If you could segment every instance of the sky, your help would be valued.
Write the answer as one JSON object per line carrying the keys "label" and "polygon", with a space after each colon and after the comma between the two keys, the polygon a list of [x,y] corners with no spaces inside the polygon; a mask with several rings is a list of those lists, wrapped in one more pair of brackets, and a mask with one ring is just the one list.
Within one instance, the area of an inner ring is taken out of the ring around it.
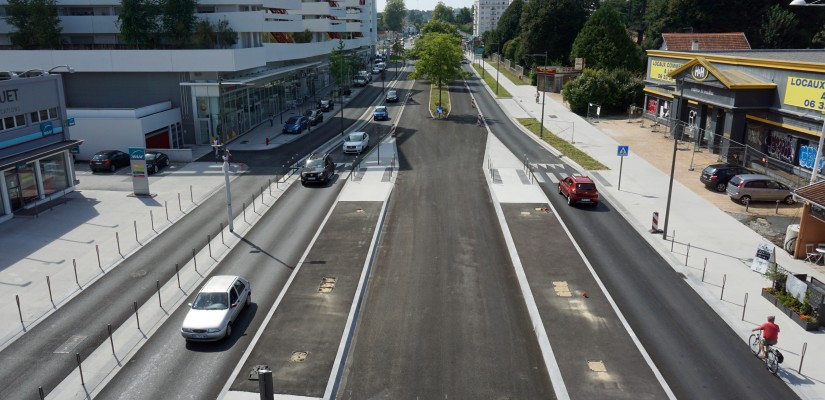
{"label": "sky", "polygon": [[[433,10],[438,2],[438,0],[404,0],[405,5],[408,10]],[[473,0],[442,0],[446,6],[456,9],[464,7],[470,8],[473,4]],[[386,4],[386,0],[377,0],[376,4],[378,12],[382,12]]]}

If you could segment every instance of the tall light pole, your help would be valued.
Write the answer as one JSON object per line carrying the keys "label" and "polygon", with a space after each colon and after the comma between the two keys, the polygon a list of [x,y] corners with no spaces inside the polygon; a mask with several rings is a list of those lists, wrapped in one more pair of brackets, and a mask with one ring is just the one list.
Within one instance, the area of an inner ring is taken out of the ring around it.
{"label": "tall light pole", "polygon": [[[546,96],[545,91],[546,93],[546,75],[544,81],[544,87],[542,91],[542,104],[540,124],[540,138],[544,139],[543,138],[543,125]],[[544,56],[544,68],[547,64],[548,52],[547,50],[544,54],[530,54],[534,57],[539,56]],[[540,86],[537,78],[537,92]]]}
{"label": "tall light pole", "polygon": [[218,123],[220,128],[218,134],[220,136],[223,149],[223,161],[222,170],[224,175],[227,207],[227,215],[229,231],[233,233],[234,229],[232,207],[232,203],[229,173],[229,154],[226,145],[226,128],[224,125],[224,113],[222,97],[222,77],[219,71],[218,74],[218,84],[219,114]]}
{"label": "tall light pole", "polygon": [[[820,134],[817,151],[814,162],[812,168],[811,176],[809,184],[813,184],[817,181],[819,162],[822,157],[823,150],[823,146],[825,143],[825,120],[824,118],[822,128]],[[788,5],[793,6],[825,6],[825,3],[822,3],[823,0],[816,0],[809,3],[804,0],[794,0]]]}
{"label": "tall light pole", "polygon": [[673,150],[671,168],[668,191],[665,214],[663,229],[663,239],[667,240],[667,233],[672,195],[673,186],[678,142],[676,134],[681,122],[681,117],[683,113],[683,103],[686,104],[683,98],[684,86],[684,79],[683,77],[679,85],[680,92],[679,97],[679,102],[677,110],[677,116],[672,133],[674,143],[673,146]]}

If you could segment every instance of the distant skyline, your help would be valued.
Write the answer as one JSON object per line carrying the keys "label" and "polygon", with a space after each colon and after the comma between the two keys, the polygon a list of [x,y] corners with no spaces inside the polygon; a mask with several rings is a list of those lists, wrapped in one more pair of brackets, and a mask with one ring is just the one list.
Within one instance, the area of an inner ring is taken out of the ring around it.
{"label": "distant skyline", "polygon": [[[404,0],[405,5],[408,10],[433,10],[438,2],[438,0]],[[464,7],[471,8],[473,4],[473,0],[442,0],[445,5],[455,9],[459,9]],[[386,4],[386,0],[377,0],[377,11],[382,13]]]}

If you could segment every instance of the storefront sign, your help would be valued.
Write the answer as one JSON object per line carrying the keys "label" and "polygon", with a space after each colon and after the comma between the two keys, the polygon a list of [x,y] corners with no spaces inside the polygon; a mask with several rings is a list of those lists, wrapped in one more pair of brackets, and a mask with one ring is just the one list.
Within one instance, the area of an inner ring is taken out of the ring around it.
{"label": "storefront sign", "polygon": [[665,60],[651,59],[648,70],[648,79],[672,83],[677,82],[669,76],[669,73],[676,69],[680,68],[685,63],[681,62],[671,61]]}
{"label": "storefront sign", "polygon": [[825,111],[825,80],[790,76],[787,81],[783,103],[785,104],[813,110],[821,110]]}
{"label": "storefront sign", "polygon": [[708,77],[708,73],[707,69],[704,65],[698,64],[693,66],[691,70],[691,74],[693,78],[694,79],[698,81],[702,81],[706,79]]}
{"label": "storefront sign", "polygon": [[132,174],[132,178],[134,195],[139,196],[143,195],[145,196],[150,195],[145,156],[145,148],[129,147],[128,152],[130,159],[130,163]]}
{"label": "storefront sign", "polygon": [[771,263],[775,263],[775,247],[772,243],[766,242],[761,242],[758,246],[755,256],[752,262],[751,269],[762,274],[766,273]]}

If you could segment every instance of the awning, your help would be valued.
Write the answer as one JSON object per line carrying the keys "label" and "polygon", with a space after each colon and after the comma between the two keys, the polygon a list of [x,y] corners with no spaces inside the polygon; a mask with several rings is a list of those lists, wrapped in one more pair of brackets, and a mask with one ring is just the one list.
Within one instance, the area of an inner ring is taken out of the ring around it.
{"label": "awning", "polygon": [[38,159],[43,158],[61,151],[78,146],[83,143],[83,140],[68,140],[52,144],[25,152],[12,156],[0,160],[0,171],[16,165]]}

